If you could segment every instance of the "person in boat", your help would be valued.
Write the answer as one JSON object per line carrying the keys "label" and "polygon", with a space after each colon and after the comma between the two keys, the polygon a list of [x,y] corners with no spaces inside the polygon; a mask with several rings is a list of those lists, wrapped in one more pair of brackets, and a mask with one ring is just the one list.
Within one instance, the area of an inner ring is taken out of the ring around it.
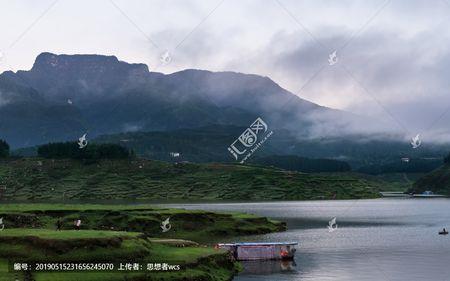
{"label": "person in boat", "polygon": [[448,232],[444,227],[443,230],[438,233],[440,234],[448,234]]}

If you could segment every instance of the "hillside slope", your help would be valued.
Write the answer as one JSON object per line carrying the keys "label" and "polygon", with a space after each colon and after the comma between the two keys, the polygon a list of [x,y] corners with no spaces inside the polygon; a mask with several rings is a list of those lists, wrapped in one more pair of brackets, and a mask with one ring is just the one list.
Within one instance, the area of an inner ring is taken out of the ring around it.
{"label": "hillside slope", "polygon": [[3,199],[12,200],[71,200],[75,199],[92,200],[133,199],[156,200],[286,200],[331,199],[336,192],[336,199],[359,198],[377,198],[377,185],[350,174],[307,174],[263,167],[213,163],[207,164],[182,163],[176,164],[141,159],[135,160],[127,160],[101,161],[90,164],[72,160],[49,160],[31,158],[0,162],[0,185],[6,187],[2,195]]}
{"label": "hillside slope", "polygon": [[[322,158],[345,161],[351,165],[352,169],[359,172],[376,174],[398,172],[405,173],[428,172],[442,165],[442,159],[450,150],[450,145],[446,144],[424,146],[419,150],[412,149],[408,143],[396,140],[375,140],[359,141],[357,136],[349,139],[339,138],[299,139],[287,130],[275,130],[273,134],[253,155],[251,160],[263,165],[265,161],[260,161],[256,159],[275,155],[296,156],[311,158]],[[226,149],[246,128],[233,126],[214,125],[192,129],[182,129],[156,132],[132,132],[100,136],[91,141],[101,143],[115,143],[134,150],[138,156],[163,161],[219,162],[227,162],[234,161],[233,156]],[[174,159],[170,156],[170,152],[180,152],[180,157]],[[400,160],[406,156],[412,160],[407,163]],[[28,155],[25,150],[23,156],[29,156]],[[288,166],[277,166],[284,168]]]}
{"label": "hillside slope", "polygon": [[413,186],[410,192],[421,193],[426,190],[430,190],[435,193],[450,196],[450,165],[446,164],[435,170],[425,175],[416,181]]}

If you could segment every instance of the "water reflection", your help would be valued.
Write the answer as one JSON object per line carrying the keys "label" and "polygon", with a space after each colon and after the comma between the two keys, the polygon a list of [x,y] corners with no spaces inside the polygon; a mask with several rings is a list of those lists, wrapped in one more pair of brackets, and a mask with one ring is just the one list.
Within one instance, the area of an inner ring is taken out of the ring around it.
{"label": "water reflection", "polygon": [[[295,254],[296,265],[287,266],[285,271],[280,261],[270,261],[246,264],[243,272],[235,277],[233,281],[352,281],[356,280],[367,281],[421,281],[425,280],[450,281],[450,237],[437,234],[443,227],[450,229],[450,199],[416,200],[395,199],[379,200],[312,201],[290,202],[254,202],[243,204],[180,204],[170,206],[191,209],[204,209],[214,211],[234,211],[252,213],[285,221],[288,226],[288,231],[263,235],[230,238],[234,242],[272,242],[295,241],[300,243]],[[330,233],[327,228],[328,221],[334,217],[338,217],[339,229]]]}
{"label": "water reflection", "polygon": [[296,264],[294,260],[258,260],[256,261],[242,261],[241,263],[243,266],[243,270],[239,275],[267,275],[271,274],[288,272],[292,272],[296,271]]}

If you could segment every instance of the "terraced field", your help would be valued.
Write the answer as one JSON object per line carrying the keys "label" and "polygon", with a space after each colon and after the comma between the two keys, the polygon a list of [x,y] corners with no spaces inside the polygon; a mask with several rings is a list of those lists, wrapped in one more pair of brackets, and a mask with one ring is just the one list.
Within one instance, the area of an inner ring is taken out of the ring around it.
{"label": "terraced field", "polygon": [[203,200],[273,200],[297,200],[328,199],[373,198],[378,196],[379,184],[352,174],[310,174],[286,171],[267,167],[230,164],[217,164],[171,163],[141,159],[129,160],[106,160],[91,162],[72,160],[48,160],[36,158],[26,158],[0,162],[0,185],[4,187],[1,192],[2,200],[40,200],[45,201],[84,200],[152,200],[158,202],[174,200],[182,201]]}

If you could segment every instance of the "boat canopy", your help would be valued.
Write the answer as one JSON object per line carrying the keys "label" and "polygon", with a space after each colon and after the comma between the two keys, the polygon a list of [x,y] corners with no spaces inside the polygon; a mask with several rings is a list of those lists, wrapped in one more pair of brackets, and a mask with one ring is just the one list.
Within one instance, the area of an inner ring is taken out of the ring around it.
{"label": "boat canopy", "polygon": [[286,245],[298,245],[298,242],[239,242],[235,243],[220,243],[217,245],[222,246],[267,246]]}

